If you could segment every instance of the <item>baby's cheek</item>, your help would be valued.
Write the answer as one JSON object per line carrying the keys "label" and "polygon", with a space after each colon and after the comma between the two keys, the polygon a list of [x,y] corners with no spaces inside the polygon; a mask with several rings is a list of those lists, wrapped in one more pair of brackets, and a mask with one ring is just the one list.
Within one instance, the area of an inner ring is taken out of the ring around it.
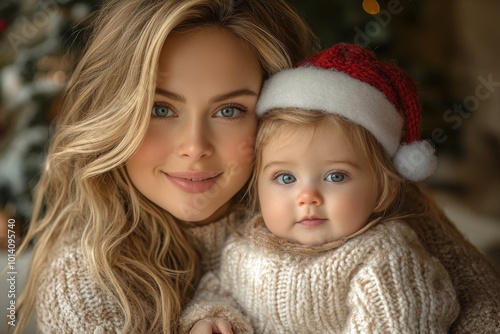
{"label": "baby's cheek", "polygon": [[270,191],[265,195],[261,196],[261,207],[263,218],[269,230],[276,235],[280,237],[287,237],[287,230],[294,222],[293,215],[293,211],[289,204],[284,199],[282,194],[275,194]]}

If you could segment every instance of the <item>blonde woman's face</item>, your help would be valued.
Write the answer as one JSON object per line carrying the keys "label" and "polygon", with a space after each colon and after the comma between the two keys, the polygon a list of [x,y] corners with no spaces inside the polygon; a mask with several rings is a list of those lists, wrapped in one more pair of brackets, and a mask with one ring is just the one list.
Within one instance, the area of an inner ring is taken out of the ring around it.
{"label": "blonde woman's face", "polygon": [[352,148],[343,132],[331,124],[327,123],[315,127],[311,126],[294,132],[292,136],[282,136],[278,139],[274,138],[262,150],[262,162],[258,180],[258,193],[262,214],[267,227],[271,232],[280,237],[296,241],[302,244],[317,245],[353,234],[364,226],[376,206],[377,198],[377,182],[366,157]]}
{"label": "blonde woman's face", "polygon": [[206,27],[185,33],[172,35],[165,42],[160,57],[154,106],[147,107],[152,116],[147,133],[140,147],[126,164],[127,170],[134,185],[146,197],[181,220],[204,223],[214,221],[226,213],[230,200],[244,185],[250,176],[253,157],[253,147],[257,124],[255,108],[262,81],[261,69],[256,56],[246,49],[239,40],[226,31],[215,27]]}

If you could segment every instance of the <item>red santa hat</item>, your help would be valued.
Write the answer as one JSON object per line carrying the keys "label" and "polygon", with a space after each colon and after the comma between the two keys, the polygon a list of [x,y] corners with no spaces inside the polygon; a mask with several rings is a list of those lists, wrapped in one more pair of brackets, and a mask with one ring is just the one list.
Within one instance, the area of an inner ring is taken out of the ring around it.
{"label": "red santa hat", "polygon": [[294,108],[323,111],[340,115],[362,126],[375,136],[393,160],[396,169],[406,178],[412,181],[423,180],[434,172],[437,162],[432,145],[426,141],[419,141],[420,104],[416,84],[404,71],[394,65],[378,61],[373,53],[351,44],[339,43],[300,63],[296,67],[282,71],[267,80],[262,90],[257,109],[258,116],[273,109]]}

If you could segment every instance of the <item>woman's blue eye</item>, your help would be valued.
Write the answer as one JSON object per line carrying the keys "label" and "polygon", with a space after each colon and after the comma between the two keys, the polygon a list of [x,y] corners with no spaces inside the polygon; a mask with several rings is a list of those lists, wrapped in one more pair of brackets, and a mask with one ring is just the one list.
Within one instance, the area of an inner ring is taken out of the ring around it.
{"label": "woman's blue eye", "polygon": [[235,118],[240,116],[243,112],[243,111],[238,108],[234,107],[223,107],[225,108],[221,108],[215,115],[215,116],[225,118]]}
{"label": "woman's blue eye", "polygon": [[155,105],[154,105],[151,112],[152,116],[157,117],[165,117],[172,116],[173,111],[167,106],[157,104]]}
{"label": "woman's blue eye", "polygon": [[293,175],[289,174],[281,174],[276,177],[277,182],[281,184],[290,184],[296,181],[296,179]]}
{"label": "woman's blue eye", "polygon": [[333,173],[328,174],[325,180],[331,182],[340,182],[344,181],[344,180],[346,176],[342,173],[337,172],[333,172]]}

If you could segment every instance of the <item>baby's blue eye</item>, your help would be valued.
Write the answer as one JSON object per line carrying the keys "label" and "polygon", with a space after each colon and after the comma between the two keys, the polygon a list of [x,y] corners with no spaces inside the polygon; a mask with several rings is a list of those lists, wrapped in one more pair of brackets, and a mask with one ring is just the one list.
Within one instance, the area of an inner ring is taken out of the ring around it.
{"label": "baby's blue eye", "polygon": [[333,173],[328,174],[325,180],[331,182],[340,182],[344,181],[345,177],[346,176],[342,173],[337,172],[333,172]]}
{"label": "baby's blue eye", "polygon": [[215,116],[225,118],[235,118],[239,116],[244,112],[238,108],[234,107],[223,107],[225,108],[221,108],[215,115]]}
{"label": "baby's blue eye", "polygon": [[155,105],[154,105],[151,112],[152,116],[157,117],[161,117],[161,118],[165,117],[172,116],[173,112],[168,106],[166,106],[157,104]]}
{"label": "baby's blue eye", "polygon": [[290,184],[296,181],[296,179],[293,175],[289,174],[282,174],[278,176],[277,177],[276,179],[278,183],[283,184]]}

